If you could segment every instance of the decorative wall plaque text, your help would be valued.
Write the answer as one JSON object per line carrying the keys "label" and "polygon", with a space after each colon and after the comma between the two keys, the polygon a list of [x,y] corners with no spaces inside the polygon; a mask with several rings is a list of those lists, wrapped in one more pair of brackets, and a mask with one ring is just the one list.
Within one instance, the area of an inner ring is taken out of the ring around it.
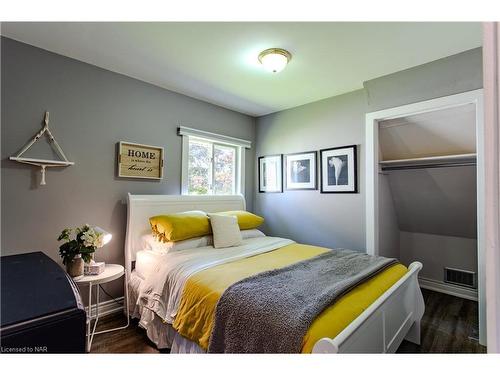
{"label": "decorative wall plaque text", "polygon": [[118,169],[118,176],[121,177],[137,178],[154,179],[161,179],[163,176],[163,165],[164,151],[162,147],[158,147],[146,145],[127,142],[119,142]]}

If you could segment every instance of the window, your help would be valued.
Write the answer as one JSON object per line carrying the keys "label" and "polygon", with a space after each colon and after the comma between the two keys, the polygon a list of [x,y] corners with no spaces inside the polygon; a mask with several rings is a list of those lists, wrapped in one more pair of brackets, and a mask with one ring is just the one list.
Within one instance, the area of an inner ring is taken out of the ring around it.
{"label": "window", "polygon": [[187,173],[188,181],[188,194],[236,194],[236,169],[237,147],[224,145],[211,142],[206,140],[189,137],[189,148],[188,169]]}
{"label": "window", "polygon": [[179,127],[179,134],[183,136],[182,179],[182,194],[197,195],[228,195],[244,193],[244,155],[245,147],[249,147],[250,142],[184,127]]}

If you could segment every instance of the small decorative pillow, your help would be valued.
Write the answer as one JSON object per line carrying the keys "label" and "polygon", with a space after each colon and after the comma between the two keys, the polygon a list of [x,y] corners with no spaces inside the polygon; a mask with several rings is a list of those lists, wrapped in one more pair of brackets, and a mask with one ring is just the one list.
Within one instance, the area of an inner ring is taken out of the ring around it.
{"label": "small decorative pillow", "polygon": [[237,217],[233,216],[216,214],[210,214],[210,222],[212,227],[214,247],[217,248],[224,248],[229,247],[236,246],[240,245],[242,241],[242,237],[240,229],[238,225]]}
{"label": "small decorative pillow", "polygon": [[180,213],[150,217],[149,221],[153,232],[157,239],[163,242],[174,242],[207,235],[211,234],[210,222],[205,212],[201,211],[189,211]]}
{"label": "small decorative pillow", "polygon": [[237,217],[239,228],[242,230],[254,229],[258,227],[263,224],[264,218],[254,214],[247,211],[239,210],[231,211],[219,212],[216,214],[223,215],[228,215]]}

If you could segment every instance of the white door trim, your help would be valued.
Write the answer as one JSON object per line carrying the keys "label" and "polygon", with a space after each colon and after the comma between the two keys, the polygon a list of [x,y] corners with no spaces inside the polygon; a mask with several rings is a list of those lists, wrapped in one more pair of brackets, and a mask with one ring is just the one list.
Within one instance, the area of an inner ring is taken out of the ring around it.
{"label": "white door trim", "polygon": [[379,170],[379,157],[378,122],[404,116],[409,116],[432,111],[460,106],[467,104],[474,104],[476,108],[476,141],[477,163],[477,210],[478,272],[479,316],[480,343],[486,346],[486,315],[485,292],[485,216],[485,135],[483,99],[483,90],[479,89],[462,93],[388,109],[366,114],[366,250],[368,254],[378,255],[379,236],[378,219],[379,211],[378,202]]}
{"label": "white door trim", "polygon": [[500,84],[499,80],[500,74],[500,32],[498,23],[489,22],[483,24],[484,35],[483,42],[483,63],[485,119],[484,133],[485,161],[485,205],[485,223],[486,279],[487,319],[487,348],[489,353],[500,353],[500,226],[500,163],[499,159],[500,151],[500,130],[499,126],[500,106]]}

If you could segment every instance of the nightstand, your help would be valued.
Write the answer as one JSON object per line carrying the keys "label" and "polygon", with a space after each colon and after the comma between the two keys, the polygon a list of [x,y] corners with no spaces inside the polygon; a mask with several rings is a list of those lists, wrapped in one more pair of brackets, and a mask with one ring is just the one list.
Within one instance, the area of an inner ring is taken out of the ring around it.
{"label": "nightstand", "polygon": [[[105,269],[101,274],[90,276],[82,276],[74,278],[75,282],[81,285],[87,284],[89,293],[88,299],[87,320],[87,352],[90,352],[92,342],[94,335],[118,330],[127,328],[130,322],[130,318],[128,300],[128,282],[127,275],[123,266],[116,264],[106,264]],[[125,288],[124,303],[126,307],[127,319],[126,325],[111,329],[100,331],[96,331],[96,329],[99,317],[99,305],[100,301],[99,290],[99,285],[107,283],[120,278],[123,275],[125,279]],[[95,318],[92,318],[92,286],[96,286],[96,295]],[[95,319],[93,326],[92,325],[92,320]]]}

